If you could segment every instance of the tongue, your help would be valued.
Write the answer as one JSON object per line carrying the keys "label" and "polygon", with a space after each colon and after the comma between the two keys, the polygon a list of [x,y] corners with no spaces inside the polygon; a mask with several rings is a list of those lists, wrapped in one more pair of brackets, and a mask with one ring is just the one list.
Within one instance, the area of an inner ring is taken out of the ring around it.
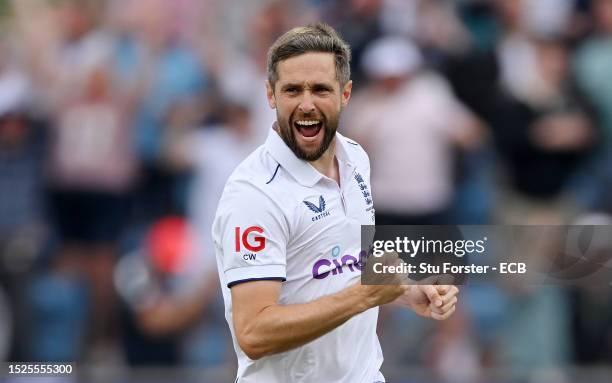
{"label": "tongue", "polygon": [[320,129],[320,124],[310,126],[300,127],[300,132],[303,136],[308,137],[312,137],[316,136]]}

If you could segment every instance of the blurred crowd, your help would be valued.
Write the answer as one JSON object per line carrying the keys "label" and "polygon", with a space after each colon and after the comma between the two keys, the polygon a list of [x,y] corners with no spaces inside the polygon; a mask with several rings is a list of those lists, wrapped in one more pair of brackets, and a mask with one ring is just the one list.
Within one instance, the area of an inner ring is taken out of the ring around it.
{"label": "blurred crowd", "polygon": [[[276,116],[265,101],[265,56],[272,41],[289,28],[323,19],[337,29],[352,47],[353,97],[341,120],[341,132],[361,143],[370,155],[378,224],[570,224],[586,213],[608,224],[612,209],[612,0],[201,0],[0,0],[0,360],[72,361],[117,366],[186,366],[234,368],[235,359],[223,312],[209,230],[224,182],[235,166],[264,140]],[[406,311],[381,310],[380,334],[386,357],[385,367],[417,366],[446,381],[473,382],[489,369],[502,368],[523,376],[564,381],[561,372],[567,366],[611,365],[612,359],[612,295],[609,289],[591,287],[465,286],[462,304],[455,318],[440,324],[429,323]]]}

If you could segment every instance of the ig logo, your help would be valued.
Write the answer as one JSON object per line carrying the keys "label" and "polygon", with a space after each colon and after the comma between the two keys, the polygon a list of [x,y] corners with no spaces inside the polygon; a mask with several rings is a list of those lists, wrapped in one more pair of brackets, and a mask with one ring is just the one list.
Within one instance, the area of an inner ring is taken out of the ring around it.
{"label": "ig logo", "polygon": [[241,252],[241,245],[245,247],[248,251],[257,252],[263,250],[265,247],[266,238],[262,236],[256,236],[252,237],[252,242],[249,242],[249,234],[253,232],[259,233],[263,233],[264,231],[261,227],[257,226],[250,226],[241,233],[241,228],[236,226],[235,231],[235,248],[236,252]]}

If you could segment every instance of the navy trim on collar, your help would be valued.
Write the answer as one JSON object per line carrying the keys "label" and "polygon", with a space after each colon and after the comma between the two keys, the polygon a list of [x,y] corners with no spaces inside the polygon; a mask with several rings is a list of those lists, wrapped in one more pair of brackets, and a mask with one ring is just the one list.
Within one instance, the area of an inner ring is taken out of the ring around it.
{"label": "navy trim on collar", "polygon": [[[265,145],[266,149],[275,160],[294,178],[302,185],[308,187],[312,187],[324,176],[309,163],[297,157],[286,144],[277,132],[272,128],[269,133]],[[349,166],[354,167],[354,162],[350,160],[349,151],[354,149],[347,146],[350,142],[347,142],[345,137],[336,132],[335,143],[335,155],[339,162],[350,165]],[[273,175],[272,178],[268,183],[275,177]],[[275,175],[278,170],[278,166],[275,173]]]}
{"label": "navy trim on collar", "polygon": [[324,176],[306,161],[297,158],[291,150],[285,143],[277,132],[272,128],[265,143],[267,150],[276,161],[293,177],[301,184],[308,187],[313,186]]}

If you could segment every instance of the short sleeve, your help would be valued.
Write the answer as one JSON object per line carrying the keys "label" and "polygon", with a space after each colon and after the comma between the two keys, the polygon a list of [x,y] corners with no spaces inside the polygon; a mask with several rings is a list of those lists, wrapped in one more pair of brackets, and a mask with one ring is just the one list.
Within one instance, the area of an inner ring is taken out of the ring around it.
{"label": "short sleeve", "polygon": [[218,261],[222,263],[221,269],[224,274],[227,286],[231,287],[240,283],[257,280],[275,280],[284,281],[286,277],[286,246],[288,242],[288,224],[284,214],[279,205],[261,190],[249,183],[242,181],[228,184],[219,205],[213,228],[213,236],[216,248],[219,253]]}

